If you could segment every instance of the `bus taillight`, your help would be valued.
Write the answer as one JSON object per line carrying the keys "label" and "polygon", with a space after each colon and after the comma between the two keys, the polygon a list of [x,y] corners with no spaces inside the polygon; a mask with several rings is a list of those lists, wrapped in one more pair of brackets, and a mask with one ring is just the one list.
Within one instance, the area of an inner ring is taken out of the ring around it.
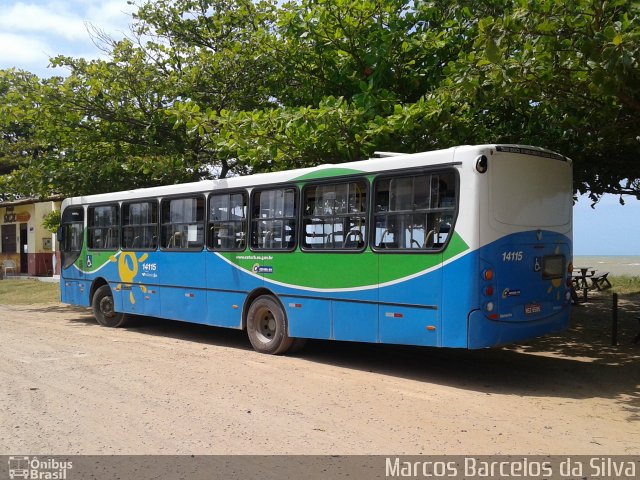
{"label": "bus taillight", "polygon": [[485,314],[489,319],[496,320],[498,317],[497,313],[498,307],[497,299],[495,297],[496,290],[494,284],[494,270],[490,265],[486,265],[486,267],[482,269],[480,273],[482,281],[481,286],[481,291],[484,297],[483,304],[483,309]]}
{"label": "bus taillight", "polygon": [[566,279],[566,287],[569,289],[571,289],[572,285],[572,280],[573,266],[572,262],[569,262],[567,266],[567,271],[568,275]]}

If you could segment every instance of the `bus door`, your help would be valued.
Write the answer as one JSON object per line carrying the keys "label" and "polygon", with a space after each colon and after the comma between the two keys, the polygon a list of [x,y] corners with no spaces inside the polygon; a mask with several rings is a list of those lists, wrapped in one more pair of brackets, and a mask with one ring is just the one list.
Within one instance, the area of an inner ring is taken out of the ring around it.
{"label": "bus door", "polygon": [[[120,209],[121,226],[120,253],[117,257],[118,282],[114,290],[114,298],[117,308],[124,312],[152,316],[161,316],[160,278],[163,271],[161,262],[163,255],[157,251],[159,244],[158,219],[158,202],[154,200],[142,200],[138,201],[123,202]],[[108,230],[106,237],[110,236]]]}
{"label": "bus door", "polygon": [[299,298],[287,304],[291,334],[311,338],[329,338],[339,340],[371,342],[378,342],[377,295],[377,256],[367,245],[367,228],[368,184],[364,178],[344,180],[335,180],[306,185],[302,192],[302,229],[301,248],[308,252],[298,256],[299,265],[291,262],[289,268],[292,273],[299,270],[297,285],[334,289],[328,292],[304,292],[304,296],[317,295],[319,299]]}
{"label": "bus door", "polygon": [[440,173],[436,172],[378,180],[375,185],[374,238],[374,248],[379,254],[379,341],[386,343],[395,343],[436,346],[441,344],[440,319],[439,311],[442,295],[442,249],[450,237],[454,217],[450,198],[455,193],[455,179],[452,173],[446,172]]}
{"label": "bus door", "polygon": [[238,192],[226,192],[210,194],[208,202],[208,216],[206,238],[208,252],[206,258],[208,316],[206,323],[211,325],[238,328],[242,326],[242,308],[248,292],[262,286],[263,282],[252,275],[247,274],[245,268],[257,269],[258,260],[253,258],[252,252],[248,251],[247,238],[248,223],[247,216],[248,194],[242,190]]}
{"label": "bus door", "polygon": [[63,288],[61,288],[61,302],[66,303],[80,305],[88,305],[88,295],[85,295],[84,274],[84,259],[82,255],[84,240],[84,207],[69,207],[64,210],[61,220],[61,224],[57,232],[57,237],[60,243],[61,261],[61,282],[63,282]]}
{"label": "bus door", "polygon": [[[392,254],[379,256],[379,275],[381,284],[379,288],[379,342],[386,343],[431,346],[439,346],[441,342],[440,321],[440,306],[442,287],[442,253],[435,253],[430,255]],[[410,278],[420,264],[426,273],[417,273],[416,277]]]}
{"label": "bus door", "polygon": [[158,281],[161,292],[161,314],[166,318],[199,323],[205,323],[207,316],[207,305],[204,225],[205,211],[205,200],[203,195],[195,195],[190,197],[165,199],[161,201],[160,214],[161,224],[160,247],[162,251],[157,267]]}

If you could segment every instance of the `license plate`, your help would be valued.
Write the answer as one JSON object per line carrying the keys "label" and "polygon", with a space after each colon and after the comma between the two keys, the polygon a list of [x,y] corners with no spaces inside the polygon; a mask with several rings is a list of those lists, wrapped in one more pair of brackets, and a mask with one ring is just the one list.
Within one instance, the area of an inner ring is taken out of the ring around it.
{"label": "license plate", "polygon": [[526,304],[525,307],[525,314],[527,315],[536,314],[541,312],[541,305],[539,304]]}

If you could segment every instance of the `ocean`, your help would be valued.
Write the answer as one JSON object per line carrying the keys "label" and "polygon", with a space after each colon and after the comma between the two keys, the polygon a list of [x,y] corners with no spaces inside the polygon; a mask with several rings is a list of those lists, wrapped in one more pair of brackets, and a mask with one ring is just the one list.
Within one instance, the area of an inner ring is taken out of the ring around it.
{"label": "ocean", "polygon": [[627,275],[632,276],[640,276],[640,256],[582,256],[576,255],[573,260],[574,272],[578,267],[588,268],[602,273],[607,272],[613,276]]}

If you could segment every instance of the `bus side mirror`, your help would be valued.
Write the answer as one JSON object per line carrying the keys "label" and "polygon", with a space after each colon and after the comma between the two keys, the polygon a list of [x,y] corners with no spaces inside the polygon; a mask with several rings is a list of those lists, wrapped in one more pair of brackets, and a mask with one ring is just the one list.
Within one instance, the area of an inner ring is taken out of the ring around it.
{"label": "bus side mirror", "polygon": [[57,229],[56,233],[56,237],[57,237],[59,243],[62,244],[64,241],[64,231],[61,225]]}

